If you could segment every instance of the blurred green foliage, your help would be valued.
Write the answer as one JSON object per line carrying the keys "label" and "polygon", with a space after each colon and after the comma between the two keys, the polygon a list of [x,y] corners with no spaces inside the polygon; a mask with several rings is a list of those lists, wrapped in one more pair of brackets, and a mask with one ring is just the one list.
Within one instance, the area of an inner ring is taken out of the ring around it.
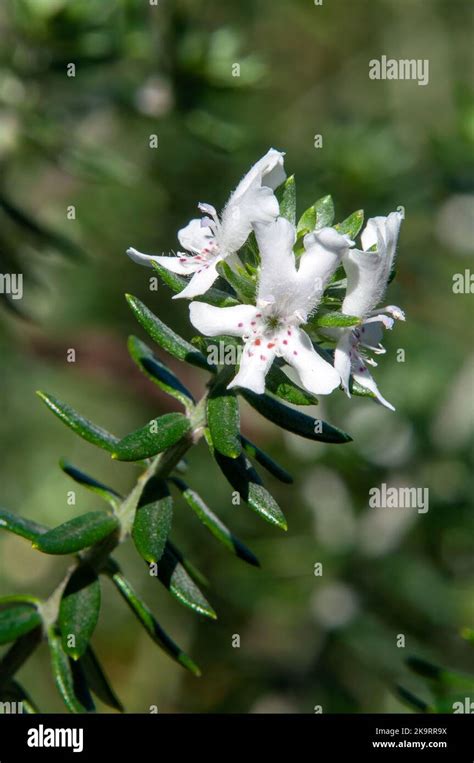
{"label": "blurred green foliage", "polygon": [[[304,0],[229,3],[161,0],[155,8],[139,0],[7,0],[0,10],[0,31],[5,42],[0,53],[0,254],[2,271],[25,273],[25,293],[19,309],[33,321],[1,314],[2,504],[51,526],[100,505],[78,490],[76,507],[67,505],[68,479],[56,465],[62,456],[125,491],[134,480],[134,468],[121,467],[77,440],[44,410],[33,393],[37,387],[49,389],[119,436],[169,408],[170,403],[141,379],[126,351],[126,336],[137,328],[122,296],[125,290],[139,295],[169,324],[191,336],[186,305],[173,303],[164,287],[150,293],[147,273],[123,254],[129,244],[146,251],[169,251],[176,247],[176,230],[195,215],[198,200],[220,205],[246,168],[272,145],[287,152],[287,170],[297,174],[300,212],[325,193],[334,195],[337,220],[363,206],[367,217],[405,206],[395,281],[387,299],[405,308],[408,320],[385,339],[388,351],[375,373],[381,390],[398,408],[394,414],[363,400],[336,393],[316,411],[351,434],[355,441],[339,450],[280,433],[245,407],[243,425],[250,439],[269,450],[294,474],[296,487],[270,485],[290,522],[286,538],[230,502],[230,491],[199,448],[189,459],[194,487],[259,557],[263,569],[246,568],[207,540],[195,517],[182,505],[177,541],[212,581],[218,622],[201,622],[174,606],[148,581],[132,551],[123,548],[118,556],[135,574],[137,587],[204,670],[199,682],[185,676],[143,637],[111,590],[107,591],[94,645],[128,711],[240,712],[313,712],[316,705],[326,712],[400,711],[405,708],[396,685],[430,705],[436,695],[426,676],[407,668],[406,658],[412,654],[461,673],[474,673],[474,650],[460,630],[474,627],[473,401],[472,294],[452,294],[452,276],[472,267],[474,107],[471,92],[473,10],[469,0],[326,0],[321,7]],[[21,539],[0,537],[0,593],[26,590],[45,595],[59,578],[61,561],[36,555]],[[382,56],[430,59],[430,85],[421,88],[416,82],[368,80],[368,61]],[[382,483],[429,487],[429,511],[368,509],[368,490]],[[23,670],[32,694],[46,711],[63,710],[48,673],[48,655],[41,650]],[[186,385],[198,394],[204,376],[188,368]],[[76,349],[76,363],[66,363],[67,348]],[[149,148],[150,135],[158,135],[158,149]],[[314,148],[315,135],[323,135],[323,148]],[[232,635],[240,634],[240,648],[232,648]],[[75,63],[75,77],[66,76],[69,63]],[[69,205],[76,207],[75,220],[66,216]],[[398,635],[405,635],[405,648],[396,647]],[[405,350],[405,362],[397,362],[397,349]],[[313,574],[317,563],[323,563],[323,576]]]}

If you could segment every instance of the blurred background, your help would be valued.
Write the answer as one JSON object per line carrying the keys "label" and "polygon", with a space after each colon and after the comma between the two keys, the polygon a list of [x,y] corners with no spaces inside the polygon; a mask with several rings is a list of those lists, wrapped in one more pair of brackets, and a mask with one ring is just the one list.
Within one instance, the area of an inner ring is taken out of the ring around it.
{"label": "blurred background", "polygon": [[[127,335],[141,332],[123,298],[124,291],[138,295],[169,325],[191,338],[186,304],[172,302],[167,287],[149,291],[149,272],[130,262],[124,253],[129,244],[148,252],[171,251],[177,247],[176,230],[197,214],[198,200],[221,207],[241,176],[270,146],[286,151],[287,172],[296,174],[299,214],[327,192],[334,196],[338,221],[363,206],[368,217],[405,206],[396,277],[387,300],[404,308],[408,319],[385,338],[388,352],[374,373],[383,393],[396,407],[396,414],[359,397],[350,401],[339,391],[316,410],[355,439],[346,446],[325,446],[285,434],[243,405],[244,432],[294,473],[294,487],[266,480],[290,521],[288,534],[280,534],[244,506],[232,506],[231,493],[202,444],[190,456],[189,481],[260,558],[262,569],[251,568],[225,552],[183,504],[176,507],[173,537],[211,581],[207,596],[219,614],[217,622],[200,621],[149,578],[133,548],[123,548],[118,555],[124,570],[166,628],[203,668],[203,678],[190,678],[147,638],[113,589],[104,582],[102,613],[92,642],[128,711],[191,712],[327,712],[399,712],[406,709],[395,692],[397,683],[429,702],[430,685],[406,669],[405,658],[415,655],[462,672],[474,673],[474,648],[460,633],[474,626],[473,399],[473,294],[453,294],[453,274],[472,271],[474,106],[471,98],[473,7],[469,0],[325,0],[321,7],[308,0],[241,0],[235,3],[160,0],[156,7],[143,0],[5,0],[0,10],[0,271],[24,274],[24,299],[3,301],[0,308],[2,505],[51,526],[101,506],[97,498],[73,485],[57,466],[61,456],[123,492],[132,486],[137,471],[76,438],[37,400],[35,389],[46,389],[120,436],[174,405],[142,377],[125,350]],[[34,552],[28,541],[0,534],[0,594],[24,592],[47,596],[68,562]],[[409,81],[371,81],[368,60],[381,57],[429,59],[431,80],[426,88]],[[368,490],[382,483],[429,488],[429,511],[368,508]],[[40,648],[19,676],[44,711],[64,711],[49,672],[47,647]],[[197,395],[207,375],[164,358]],[[67,491],[76,487],[77,505],[67,505]],[[76,363],[66,362],[69,348],[76,350]],[[240,634],[241,648],[232,648],[232,635]],[[323,563],[323,576],[313,574],[316,563]],[[66,76],[69,63],[75,64],[75,77]],[[399,634],[405,635],[405,648],[396,647]],[[318,134],[323,136],[323,148],[313,147]]]}

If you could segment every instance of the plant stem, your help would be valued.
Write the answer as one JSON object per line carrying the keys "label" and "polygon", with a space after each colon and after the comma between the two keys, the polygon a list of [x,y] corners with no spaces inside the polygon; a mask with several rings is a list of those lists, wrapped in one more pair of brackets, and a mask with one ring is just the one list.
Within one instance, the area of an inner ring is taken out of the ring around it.
{"label": "plant stem", "polygon": [[190,415],[191,429],[181,440],[164,452],[156,456],[139,476],[135,485],[117,510],[117,516],[120,520],[121,529],[107,537],[77,556],[76,560],[68,569],[65,575],[49,597],[38,605],[44,620],[43,632],[38,628],[18,639],[0,661],[0,689],[8,682],[30,656],[45,636],[47,629],[54,626],[58,616],[61,599],[68,582],[75,571],[83,565],[92,566],[98,573],[104,567],[112,551],[130,536],[137,507],[145,486],[152,477],[164,479],[168,477],[187,451],[200,440],[203,435],[205,423],[207,392],[196,405]]}

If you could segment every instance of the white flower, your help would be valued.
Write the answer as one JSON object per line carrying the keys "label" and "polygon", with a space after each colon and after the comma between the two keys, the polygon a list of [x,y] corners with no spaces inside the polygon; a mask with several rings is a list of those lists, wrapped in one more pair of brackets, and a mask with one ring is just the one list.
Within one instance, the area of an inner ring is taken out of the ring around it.
{"label": "white flower", "polygon": [[273,192],[286,178],[283,166],[284,154],[271,148],[246,174],[230,197],[222,212],[220,220],[214,207],[208,204],[200,203],[198,208],[206,215],[201,219],[194,219],[185,227],[178,232],[178,240],[187,253],[178,252],[176,256],[156,256],[143,254],[132,248],[127,249],[127,253],[134,261],[151,267],[153,260],[174,273],[193,276],[188,284],[175,298],[191,298],[205,293],[216,279],[218,275],[216,267],[219,261],[236,252],[245,242],[250,234],[253,223],[270,222],[278,216],[279,212],[278,202]]}
{"label": "white flower", "polygon": [[369,219],[361,237],[363,251],[352,249],[343,256],[343,264],[347,277],[347,292],[341,307],[343,313],[361,318],[361,323],[355,329],[346,329],[332,334],[340,338],[335,351],[334,365],[341,377],[344,390],[350,397],[349,386],[349,378],[351,374],[356,382],[374,393],[377,400],[391,410],[396,410],[381,394],[373,378],[367,368],[367,364],[377,366],[376,362],[371,358],[365,356],[364,351],[369,350],[378,355],[386,351],[381,344],[384,328],[391,329],[395,319],[405,320],[404,312],[399,308],[391,305],[374,309],[384,295],[394,260],[400,225],[403,218],[399,212],[393,212],[387,217],[377,217]]}
{"label": "white flower", "polygon": [[220,308],[197,302],[190,304],[190,318],[193,325],[203,334],[209,336],[228,335],[242,337],[245,341],[239,371],[228,386],[247,388],[259,394],[264,392],[266,375],[275,357],[280,357],[296,370],[303,386],[313,394],[327,394],[340,384],[339,374],[314,348],[308,336],[300,327],[315,309],[329,279],[341,260],[342,255],[353,242],[347,237],[328,227],[307,235],[304,240],[304,250],[297,270],[293,250],[295,227],[284,218],[278,217],[275,221],[265,224],[259,223],[254,226],[261,257],[261,263],[256,304]]}

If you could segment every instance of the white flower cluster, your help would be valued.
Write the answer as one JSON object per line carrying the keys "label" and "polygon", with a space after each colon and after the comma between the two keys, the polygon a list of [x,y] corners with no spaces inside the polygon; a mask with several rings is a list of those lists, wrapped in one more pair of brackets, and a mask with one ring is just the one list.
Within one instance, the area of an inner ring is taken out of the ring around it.
{"label": "white flower cluster", "polygon": [[[303,386],[313,394],[328,394],[341,385],[350,396],[350,378],[371,392],[379,402],[393,410],[393,406],[382,397],[366,365],[377,365],[368,352],[379,354],[385,352],[381,342],[384,328],[391,329],[395,319],[404,320],[404,313],[397,307],[390,305],[376,309],[384,294],[393,264],[402,216],[400,212],[369,219],[361,235],[361,249],[357,248],[354,241],[331,226],[318,228],[304,236],[302,253],[297,257],[294,252],[296,230],[293,224],[281,216],[275,189],[285,181],[284,154],[271,148],[246,174],[230,197],[220,217],[210,204],[198,204],[204,217],[193,220],[178,232],[178,239],[185,252],[178,252],[176,256],[151,256],[129,248],[128,253],[133,260],[150,267],[154,261],[174,273],[192,276],[186,286],[175,298],[193,298],[204,294],[218,277],[217,264],[226,258],[231,266],[239,262],[237,254],[253,229],[258,244],[260,259],[255,304],[216,307],[196,300],[190,304],[190,321],[204,335],[210,337],[223,335],[241,337],[244,343],[239,370],[229,386],[249,389],[259,394],[264,392],[266,375],[276,357],[295,369]],[[332,364],[302,328],[314,314],[334,273],[341,264],[348,282],[340,312],[359,319],[355,326],[324,329],[324,336],[337,342]]]}

